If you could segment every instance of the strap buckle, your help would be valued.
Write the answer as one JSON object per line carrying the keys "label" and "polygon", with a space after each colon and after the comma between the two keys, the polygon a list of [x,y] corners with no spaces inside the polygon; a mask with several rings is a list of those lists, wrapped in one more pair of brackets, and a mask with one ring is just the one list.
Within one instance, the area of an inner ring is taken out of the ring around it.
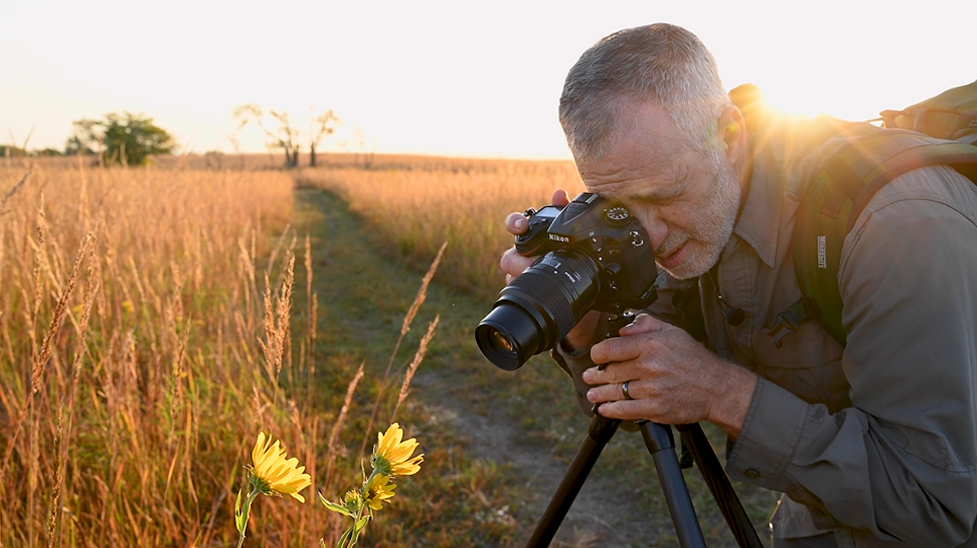
{"label": "strap buckle", "polygon": [[810,318],[816,318],[820,316],[820,311],[816,304],[806,297],[802,297],[783,312],[779,314],[773,324],[762,331],[767,335],[773,337],[776,348],[780,349],[783,345],[783,340],[786,336],[795,332],[802,322]]}

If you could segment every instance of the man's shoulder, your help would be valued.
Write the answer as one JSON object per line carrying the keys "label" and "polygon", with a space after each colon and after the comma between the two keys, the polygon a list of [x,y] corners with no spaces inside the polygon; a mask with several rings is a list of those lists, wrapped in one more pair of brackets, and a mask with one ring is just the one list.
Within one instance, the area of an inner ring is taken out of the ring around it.
{"label": "man's shoulder", "polygon": [[915,169],[897,177],[879,189],[868,203],[852,227],[855,231],[883,209],[897,203],[905,201],[919,201],[916,207],[910,207],[903,211],[915,217],[938,214],[946,208],[977,224],[977,184],[948,166],[937,165]]}
{"label": "man's shoulder", "polygon": [[[852,260],[858,257],[862,263],[877,261],[875,248],[903,249],[909,264],[916,264],[920,269],[929,271],[938,258],[952,253],[959,260],[973,263],[977,258],[977,185],[948,166],[930,166],[910,171],[894,179],[875,194],[855,221],[844,242],[841,259],[842,280]],[[892,265],[877,265],[881,268],[892,268]],[[906,273],[904,264],[900,272]]]}

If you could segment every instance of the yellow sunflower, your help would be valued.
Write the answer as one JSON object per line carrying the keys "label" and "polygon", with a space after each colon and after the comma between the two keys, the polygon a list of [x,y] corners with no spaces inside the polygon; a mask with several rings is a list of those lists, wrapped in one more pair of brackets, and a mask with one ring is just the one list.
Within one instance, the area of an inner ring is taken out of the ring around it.
{"label": "yellow sunflower", "polygon": [[423,454],[411,456],[419,444],[414,438],[402,441],[403,432],[398,423],[394,423],[383,433],[378,433],[378,442],[374,449],[371,461],[372,466],[378,473],[388,476],[405,476],[412,475],[418,472],[420,468],[419,464],[423,461]]}
{"label": "yellow sunflower", "polygon": [[270,437],[266,438],[263,432],[258,435],[257,441],[252,452],[253,467],[250,476],[253,485],[266,495],[282,495],[287,494],[304,503],[305,499],[298,492],[311,485],[311,477],[304,473],[305,466],[298,466],[298,458],[286,459],[286,452],[277,439],[272,445]]}
{"label": "yellow sunflower", "polygon": [[366,487],[366,494],[365,501],[371,509],[377,511],[381,510],[383,501],[392,498],[394,495],[395,484],[390,483],[390,477],[381,474],[377,474],[371,479]]}

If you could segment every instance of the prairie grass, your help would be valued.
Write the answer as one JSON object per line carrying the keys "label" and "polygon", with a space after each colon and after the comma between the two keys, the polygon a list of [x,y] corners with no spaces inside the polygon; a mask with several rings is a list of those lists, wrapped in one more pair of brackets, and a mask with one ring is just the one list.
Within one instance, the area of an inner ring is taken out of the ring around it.
{"label": "prairie grass", "polygon": [[[305,463],[317,490],[348,482],[356,471],[344,446],[363,434],[342,435],[341,429],[363,370],[339,355],[315,359],[317,305],[308,238],[303,241],[289,229],[294,201],[292,177],[276,171],[201,171],[182,169],[93,169],[84,165],[58,166],[8,162],[0,168],[0,501],[0,546],[230,546],[235,536],[232,507],[256,433],[270,432],[287,443],[289,452]],[[257,506],[249,535],[257,544],[309,546],[330,540],[330,517],[307,492],[307,505],[287,502]],[[345,390],[323,394],[315,379],[317,365],[339,378]],[[409,378],[392,397],[388,410],[399,405],[408,390]],[[306,285],[296,287],[296,270]],[[338,473],[337,455],[345,467]]]}
{"label": "prairie grass", "polygon": [[145,170],[60,169],[10,164],[0,171],[0,188],[13,190],[15,181],[25,181],[4,200],[0,216],[0,475],[0,533],[4,546],[94,546],[152,544],[202,544],[218,536],[224,524],[218,522],[228,491],[239,472],[245,442],[237,420],[286,431],[305,450],[298,429],[291,426],[287,396],[277,391],[277,375],[255,366],[279,350],[288,333],[280,324],[263,323],[265,309],[285,306],[289,266],[271,265],[283,275],[259,271],[257,257],[270,251],[265,231],[283,231],[292,213],[292,182],[283,175]]}
{"label": "prairie grass", "polygon": [[423,160],[411,164],[404,159],[401,164],[388,160],[387,167],[368,169],[347,166],[323,170],[307,170],[297,175],[298,185],[327,190],[341,197],[354,212],[366,219],[382,242],[401,256],[420,263],[436,253],[442,242],[448,242],[448,251],[442,269],[450,283],[480,298],[493,299],[504,282],[498,263],[501,251],[512,245],[512,236],[504,230],[503,221],[506,213],[549,204],[554,190],[561,188],[568,191],[571,198],[584,189],[572,162],[566,161],[511,161],[465,160],[454,163]]}

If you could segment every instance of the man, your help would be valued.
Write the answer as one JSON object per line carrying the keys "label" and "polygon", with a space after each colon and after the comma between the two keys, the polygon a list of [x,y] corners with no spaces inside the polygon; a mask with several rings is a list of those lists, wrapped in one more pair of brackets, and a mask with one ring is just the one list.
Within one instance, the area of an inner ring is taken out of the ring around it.
{"label": "man", "polygon": [[[673,25],[659,24],[613,33],[586,52],[569,72],[560,103],[560,119],[586,189],[622,203],[640,220],[653,242],[657,264],[673,277],[651,310],[620,331],[621,337],[595,342],[599,315],[591,311],[553,351],[558,362],[574,375],[579,393],[605,417],[682,424],[708,420],[724,429],[734,443],[726,461],[730,476],[785,493],[772,524],[776,546],[977,546],[977,476],[977,186],[944,165],[913,170],[885,185],[863,211],[845,241],[839,277],[847,345],[838,344],[816,321],[807,321],[778,342],[768,333],[777,316],[802,296],[794,272],[791,236],[799,201],[821,159],[833,149],[829,121],[777,125],[753,131],[724,91],[712,56],[693,34]],[[676,296],[690,288],[699,293],[708,349],[679,327],[664,322],[679,317]],[[500,261],[509,281],[533,261],[509,249]],[[511,213],[505,224],[513,235],[526,231],[525,217]],[[566,204],[566,193],[556,192],[553,203]]]}

